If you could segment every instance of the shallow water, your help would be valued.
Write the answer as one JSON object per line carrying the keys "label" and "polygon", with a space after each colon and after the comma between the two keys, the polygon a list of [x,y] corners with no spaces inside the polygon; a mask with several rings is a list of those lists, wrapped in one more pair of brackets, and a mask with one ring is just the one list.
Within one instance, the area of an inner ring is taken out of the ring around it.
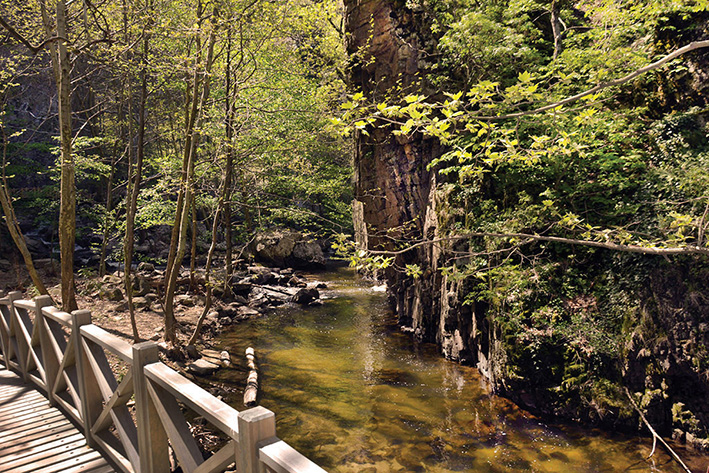
{"label": "shallow water", "polygon": [[[278,435],[328,471],[335,472],[612,472],[681,471],[659,449],[651,460],[643,460],[649,455],[652,441],[646,438],[632,438],[566,425],[550,425],[522,410],[506,399],[491,395],[485,381],[474,368],[462,366],[442,359],[432,345],[414,343],[409,335],[399,332],[383,293],[356,279],[349,269],[318,275],[329,286],[321,292],[325,300],[323,307],[278,309],[267,316],[236,325],[218,340],[219,346],[239,357],[248,345],[255,347],[260,367],[260,403],[276,413]],[[245,368],[235,367],[218,371],[217,380],[243,387],[245,383]],[[709,462],[694,458],[692,466],[703,473]],[[237,398],[232,403],[238,409],[244,409]]]}

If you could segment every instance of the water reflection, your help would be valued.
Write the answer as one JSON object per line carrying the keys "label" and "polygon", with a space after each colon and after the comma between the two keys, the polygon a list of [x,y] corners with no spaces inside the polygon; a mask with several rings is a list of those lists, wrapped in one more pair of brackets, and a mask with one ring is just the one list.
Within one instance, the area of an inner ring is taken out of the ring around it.
{"label": "water reflection", "polygon": [[[400,333],[386,304],[384,295],[355,280],[346,269],[327,276],[329,287],[324,306],[305,309],[291,308],[280,310],[260,319],[238,325],[220,340],[221,346],[241,355],[247,345],[256,347],[262,371],[262,405],[276,412],[279,436],[331,472],[508,472],[512,471],[557,472],[679,471],[659,452],[652,461],[645,461],[651,445],[644,439],[611,438],[606,434],[564,426],[549,426],[521,410],[509,401],[492,395],[475,369],[448,362],[440,358],[432,346],[414,343],[409,335]],[[236,368],[219,371],[219,377],[240,386],[244,386],[244,371]],[[233,405],[241,408],[238,398]]]}

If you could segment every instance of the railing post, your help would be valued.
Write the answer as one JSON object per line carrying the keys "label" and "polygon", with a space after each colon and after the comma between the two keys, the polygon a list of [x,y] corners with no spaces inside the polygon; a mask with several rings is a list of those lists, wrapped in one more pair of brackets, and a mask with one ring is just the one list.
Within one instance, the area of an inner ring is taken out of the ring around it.
{"label": "railing post", "polygon": [[154,342],[147,341],[133,345],[133,363],[132,367],[136,415],[136,424],[138,436],[138,449],[140,460],[140,473],[169,473],[170,469],[168,446],[168,440],[158,413],[154,406],[147,388],[148,380],[145,375],[143,368],[149,364],[159,362],[158,347]]}
{"label": "railing post", "polygon": [[18,336],[18,332],[22,333],[18,327],[19,323],[17,316],[17,310],[14,305],[14,301],[22,299],[22,293],[19,291],[12,291],[7,296],[10,300],[11,304],[9,307],[10,316],[9,327],[10,332],[8,338],[15,338],[17,363],[19,366],[20,373],[17,373],[22,376],[24,381],[27,382],[27,374],[26,370],[27,366],[27,352],[22,342],[23,338],[22,336]]}
{"label": "railing post", "polygon": [[[8,355],[9,333],[6,332],[5,328],[4,315],[0,312],[0,330],[0,348],[2,352],[3,363],[4,369],[9,370]],[[5,291],[0,290],[0,298],[5,298],[6,296]],[[2,310],[2,304],[0,304],[0,311]]]}
{"label": "railing post", "polygon": [[259,448],[269,439],[275,438],[276,434],[275,421],[275,414],[271,411],[261,406],[258,406],[254,408],[239,412],[238,416],[239,438],[239,446],[236,461],[239,473],[261,473],[259,454]]}
{"label": "railing post", "polygon": [[101,411],[103,400],[98,385],[92,373],[88,358],[83,347],[81,331],[81,326],[91,324],[91,313],[86,310],[76,310],[71,313],[72,326],[71,324],[72,335],[79,388],[82,429],[88,445],[91,447],[96,447],[96,443],[92,435],[91,430]]}
{"label": "railing post", "polygon": [[55,405],[56,403],[53,392],[53,389],[58,372],[60,364],[53,346],[51,339],[51,335],[49,332],[42,309],[44,307],[53,305],[51,297],[47,295],[34,297],[35,309],[34,322],[40,334],[40,347],[44,366],[45,380],[47,392],[47,397],[50,405]]}

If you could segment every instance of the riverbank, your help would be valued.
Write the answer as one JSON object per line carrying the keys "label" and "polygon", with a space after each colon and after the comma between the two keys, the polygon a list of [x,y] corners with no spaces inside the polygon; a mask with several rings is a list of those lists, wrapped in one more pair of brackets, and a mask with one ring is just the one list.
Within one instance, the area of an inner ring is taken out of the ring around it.
{"label": "riverbank", "polygon": [[[442,359],[434,344],[418,342],[411,334],[402,332],[388,304],[386,294],[368,282],[357,279],[353,271],[345,268],[315,275],[329,287],[322,291],[323,306],[312,307],[285,306],[264,317],[245,321],[214,339],[216,348],[242,354],[246,346],[256,347],[262,376],[261,404],[275,412],[279,421],[279,435],[330,472],[369,472],[536,471],[540,472],[579,471],[680,471],[659,447],[652,460],[645,460],[653,446],[650,438],[625,435],[534,416],[507,399],[494,395],[477,369]],[[246,369],[236,366],[221,370],[212,378],[222,385],[244,385]],[[709,460],[673,444],[695,471],[704,473]],[[234,393],[233,402],[239,403],[238,393]]]}
{"label": "riverbank", "polygon": [[[280,434],[287,442],[332,472],[499,471],[561,471],[572,468],[582,471],[622,471],[632,467],[656,471],[679,471],[667,456],[659,449],[652,460],[646,461],[652,446],[650,438],[625,436],[533,416],[505,398],[493,395],[483,377],[473,368],[441,359],[434,344],[417,342],[413,335],[401,331],[380,287],[358,279],[352,271],[341,267],[334,271],[303,276],[306,286],[324,283],[320,303],[309,306],[285,304],[261,317],[245,318],[206,332],[196,350],[230,351],[232,363],[209,376],[189,376],[240,410],[247,372],[243,351],[248,346],[255,346],[262,375],[261,404],[277,413]],[[80,307],[91,309],[94,322],[130,342],[130,318],[119,302],[91,297],[99,278],[81,277],[78,281]],[[184,342],[191,333],[203,308],[197,303],[193,307],[178,305],[179,337]],[[159,334],[163,316],[151,306],[137,311],[140,334]],[[707,459],[673,444],[695,471],[705,473]],[[218,445],[218,439],[205,430],[203,446]]]}

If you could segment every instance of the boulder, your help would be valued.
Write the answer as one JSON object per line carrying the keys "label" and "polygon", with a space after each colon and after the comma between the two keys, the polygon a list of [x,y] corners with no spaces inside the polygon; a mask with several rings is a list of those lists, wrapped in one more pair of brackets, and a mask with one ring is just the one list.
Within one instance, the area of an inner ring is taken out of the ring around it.
{"label": "boulder", "polygon": [[145,272],[152,273],[155,269],[154,265],[150,263],[146,262],[140,262],[137,267],[137,271],[141,272]]}
{"label": "boulder", "polygon": [[219,365],[210,362],[202,358],[188,364],[187,367],[188,372],[198,375],[202,376],[206,376],[211,374],[215,372],[219,367]]}
{"label": "boulder", "polygon": [[122,290],[116,287],[101,287],[99,290],[99,297],[102,299],[115,302],[121,302],[124,298]]}
{"label": "boulder", "polygon": [[135,275],[133,279],[133,286],[134,294],[140,296],[144,296],[151,292],[152,288],[148,279],[141,275]]}
{"label": "boulder", "polygon": [[248,296],[252,289],[252,284],[247,282],[241,282],[233,283],[231,288],[233,293],[238,297],[242,297]]}
{"label": "boulder", "polygon": [[248,305],[248,299],[245,297],[239,295],[235,295],[233,299],[234,302],[239,304],[242,305]]}
{"label": "boulder", "polygon": [[185,351],[190,358],[193,359],[197,359],[201,356],[200,355],[195,345],[187,345],[185,349]]}
{"label": "boulder", "polygon": [[37,239],[29,237],[26,235],[24,235],[24,239],[27,247],[29,251],[33,254],[41,254],[43,255],[49,252],[48,248],[44,244],[41,239],[37,238]]}
{"label": "boulder", "polygon": [[135,297],[131,300],[133,300],[133,304],[135,309],[146,309],[150,307],[150,301],[144,297]]}
{"label": "boulder", "polygon": [[292,262],[291,266],[298,268],[313,268],[324,269],[326,261],[320,245],[315,241],[301,240],[296,243],[292,253]]}
{"label": "boulder", "polygon": [[247,269],[250,275],[247,279],[247,282],[258,285],[263,285],[275,282],[279,275],[273,272],[268,268],[260,266],[252,266]]}
{"label": "boulder", "polygon": [[288,285],[294,287],[301,287],[303,288],[307,286],[307,283],[303,280],[299,278],[296,276],[292,276],[287,282]]}
{"label": "boulder", "polygon": [[194,307],[195,305],[195,300],[190,296],[186,294],[181,294],[183,295],[179,295],[175,296],[175,304],[184,306],[185,307]]}
{"label": "boulder", "polygon": [[322,269],[325,265],[325,258],[318,243],[305,237],[299,232],[287,230],[274,230],[256,236],[251,246],[252,251],[257,260],[279,267],[313,268]]}
{"label": "boulder", "polygon": [[115,275],[111,274],[112,275],[107,275],[103,276],[102,280],[102,283],[118,285],[122,284],[123,280],[120,276]]}
{"label": "boulder", "polygon": [[311,303],[318,299],[319,299],[319,291],[315,288],[301,288],[292,296],[291,301],[300,304],[306,305]]}
{"label": "boulder", "polygon": [[237,316],[241,319],[245,319],[258,316],[261,315],[260,312],[250,307],[246,306],[240,306],[237,310]]}
{"label": "boulder", "polygon": [[40,270],[44,270],[54,272],[58,272],[60,269],[59,261],[55,259],[49,258],[42,259],[35,259],[34,262],[36,269]]}

